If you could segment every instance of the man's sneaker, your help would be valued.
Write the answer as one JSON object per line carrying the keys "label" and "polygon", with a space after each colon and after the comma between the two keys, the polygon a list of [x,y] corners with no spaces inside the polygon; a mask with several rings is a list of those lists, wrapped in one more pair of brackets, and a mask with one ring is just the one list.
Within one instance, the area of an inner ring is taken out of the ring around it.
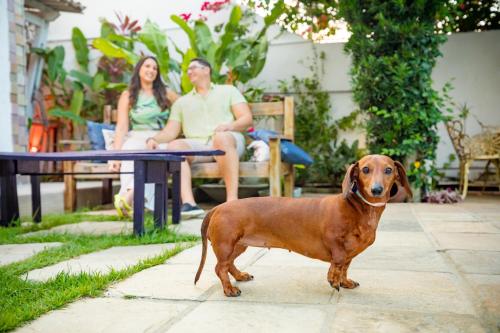
{"label": "man's sneaker", "polygon": [[197,217],[202,215],[206,212],[202,209],[196,205],[192,205],[188,203],[184,203],[181,208],[181,216],[183,219],[187,219]]}

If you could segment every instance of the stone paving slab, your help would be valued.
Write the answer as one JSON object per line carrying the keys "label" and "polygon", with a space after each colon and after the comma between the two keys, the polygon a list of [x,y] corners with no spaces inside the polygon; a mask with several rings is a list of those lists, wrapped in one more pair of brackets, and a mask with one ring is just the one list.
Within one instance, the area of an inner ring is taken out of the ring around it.
{"label": "stone paving slab", "polygon": [[[210,249],[208,252],[207,259],[200,279],[196,285],[194,285],[194,278],[198,267],[201,254],[201,245],[198,246],[185,250],[169,260],[163,265],[159,265],[140,272],[134,275],[126,280],[115,285],[109,289],[107,295],[120,297],[126,295],[130,295],[140,297],[150,297],[158,299],[197,300],[206,298],[206,294],[210,288],[221,283],[214,271],[215,261],[215,257]],[[260,249],[250,248],[243,254],[236,259],[235,264],[242,269],[246,267],[258,258]]]}
{"label": "stone paving slab", "polygon": [[179,332],[181,333],[190,332],[218,333],[223,332],[255,333],[298,332],[321,332],[322,327],[327,315],[325,311],[318,307],[302,305],[280,305],[251,303],[229,302],[214,302],[208,301],[203,303],[171,327],[167,332]]}
{"label": "stone paving slab", "polygon": [[20,261],[28,258],[48,248],[55,247],[62,245],[62,243],[56,242],[51,242],[49,243],[39,243],[17,244],[12,244],[0,245],[0,266],[9,264],[13,262]]}
{"label": "stone paving slab", "polygon": [[77,223],[61,225],[47,230],[42,230],[23,234],[21,237],[38,236],[56,233],[59,234],[64,234],[66,233],[76,235],[109,235],[128,234],[132,234],[133,230],[133,223],[131,222],[116,221],[108,222],[97,222],[85,221]]}
{"label": "stone paving slab", "polygon": [[394,271],[387,271],[382,268],[381,270],[350,270],[349,277],[360,283],[360,287],[352,290],[341,289],[340,304],[348,304],[369,305],[373,307],[409,311],[420,311],[424,308],[426,312],[432,313],[436,312],[462,314],[474,314],[472,306],[466,297],[461,293],[459,284],[455,276],[449,273]]}
{"label": "stone paving slab", "polygon": [[475,333],[486,332],[475,317],[470,315],[456,315],[429,313],[424,313],[412,311],[407,311],[387,310],[362,306],[344,304],[339,306],[331,323],[327,331],[339,333],[362,332],[384,332],[405,333],[422,332],[431,333],[454,332]]}
{"label": "stone paving slab", "polygon": [[472,233],[447,233],[435,232],[431,234],[437,241],[441,249],[450,249],[473,250],[496,251],[500,251],[500,234]]}
{"label": "stone paving slab", "polygon": [[165,251],[170,250],[178,246],[184,246],[180,244],[170,243],[166,244],[143,245],[137,246],[119,246],[88,254],[39,269],[33,270],[27,273],[25,277],[31,280],[41,281],[45,281],[56,276],[59,272],[65,272],[69,274],[78,274],[82,272],[97,273],[107,274],[113,269],[120,270],[139,263],[139,261],[159,255]]}
{"label": "stone paving slab", "polygon": [[376,238],[375,242],[372,246],[397,247],[408,247],[425,249],[432,249],[433,246],[426,234],[423,232],[406,232],[394,231],[396,232],[388,231],[381,231],[376,233]]}
{"label": "stone paving slab", "polygon": [[472,286],[477,293],[481,301],[481,306],[490,314],[491,320],[496,322],[496,328],[500,330],[500,275],[467,274],[466,273],[465,277]]}
{"label": "stone paving slab", "polygon": [[278,304],[328,304],[332,298],[336,295],[337,291],[332,288],[327,280],[327,269],[316,267],[292,267],[284,266],[272,268],[265,266],[253,265],[244,270],[254,276],[254,280],[246,282],[233,282],[241,291],[241,296],[234,298],[229,298],[224,295],[220,280],[217,280],[217,285],[215,290],[208,299],[212,301],[220,301],[233,303],[240,302],[256,302]]}
{"label": "stone paving slab", "polygon": [[51,312],[41,317],[35,321],[15,331],[19,333],[42,332],[61,332],[84,333],[92,332],[123,333],[128,332],[133,333],[150,331],[154,331],[161,327],[171,319],[177,316],[191,304],[184,302],[172,302],[138,299],[96,298],[94,299],[84,299],[73,303],[65,308]]}
{"label": "stone paving slab", "polygon": [[98,215],[113,216],[117,216],[117,212],[116,209],[104,209],[106,210],[101,210],[84,212],[81,214],[93,216]]}
{"label": "stone paving slab", "polygon": [[201,237],[201,226],[203,219],[204,218],[192,218],[194,219],[183,220],[177,225],[168,225],[169,229],[179,234],[195,235],[196,236]]}
{"label": "stone paving slab", "polygon": [[121,282],[120,282],[108,289],[105,296],[116,297],[132,296],[168,300],[204,300],[212,287],[216,285],[219,281],[212,268],[204,268],[201,278],[195,286],[194,279],[197,269],[194,265],[174,264],[163,264],[144,270]]}
{"label": "stone paving slab", "polygon": [[482,251],[460,250],[447,250],[446,252],[450,257],[461,272],[466,273],[493,274],[500,275],[500,256],[498,252],[494,251]]}
{"label": "stone paving slab", "polygon": [[441,222],[434,221],[430,222],[424,222],[425,226],[427,230],[433,232],[456,233],[500,233],[500,229],[497,228],[493,223],[489,222],[449,222],[445,223]]}

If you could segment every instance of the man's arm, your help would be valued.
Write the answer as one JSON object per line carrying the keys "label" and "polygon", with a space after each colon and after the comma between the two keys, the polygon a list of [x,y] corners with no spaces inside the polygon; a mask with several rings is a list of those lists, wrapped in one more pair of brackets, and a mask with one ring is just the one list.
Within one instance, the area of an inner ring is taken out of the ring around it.
{"label": "man's arm", "polygon": [[181,125],[179,121],[173,120],[168,120],[166,126],[158,133],[154,136],[147,139],[146,143],[149,149],[156,149],[160,143],[167,143],[176,139],[179,135],[181,131]]}
{"label": "man's arm", "polygon": [[232,123],[219,125],[214,131],[232,131],[243,132],[253,125],[253,120],[251,111],[247,103],[239,103],[232,106],[231,110],[235,118],[235,119]]}

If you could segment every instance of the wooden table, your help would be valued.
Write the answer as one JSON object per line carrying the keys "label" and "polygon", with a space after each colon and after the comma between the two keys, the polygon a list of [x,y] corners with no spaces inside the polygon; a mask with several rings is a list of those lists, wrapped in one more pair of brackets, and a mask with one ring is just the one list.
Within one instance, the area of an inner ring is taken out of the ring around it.
{"label": "wooden table", "polygon": [[32,196],[32,214],[35,222],[41,222],[41,208],[40,175],[65,174],[60,172],[49,173],[41,172],[40,162],[44,161],[107,160],[134,160],[134,234],[141,236],[144,232],[144,183],[155,183],[155,209],[154,213],[155,227],[164,228],[167,216],[168,177],[172,175],[172,223],[179,223],[180,217],[180,178],[181,162],[185,160],[185,156],[194,156],[223,155],[224,151],[216,150],[184,150],[180,151],[166,150],[144,150],[138,151],[120,150],[118,151],[88,151],[45,153],[22,153],[0,152],[0,225],[7,226],[13,221],[19,219],[19,210],[16,175],[29,175],[31,180]]}

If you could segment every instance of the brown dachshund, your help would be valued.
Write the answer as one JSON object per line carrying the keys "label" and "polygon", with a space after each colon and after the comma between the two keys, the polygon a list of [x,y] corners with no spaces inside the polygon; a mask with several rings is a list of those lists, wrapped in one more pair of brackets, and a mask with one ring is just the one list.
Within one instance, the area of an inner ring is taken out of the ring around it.
{"label": "brown dachshund", "polygon": [[205,262],[207,251],[207,236],[211,243],[218,262],[215,268],[216,273],[220,279],[226,296],[239,296],[241,291],[230,283],[228,272],[238,281],[248,281],[253,279],[252,275],[238,270],[234,264],[234,260],[245,251],[248,246],[287,249],[311,258],[322,260],[330,263],[327,279],[331,286],[340,291],[339,287],[351,289],[360,285],[347,277],[347,271],[352,259],[374,242],[377,226],[387,201],[402,187],[411,198],[411,192],[404,168],[401,163],[382,155],[368,155],[349,167],[345,176],[342,186],[343,193],[322,198],[301,198],[297,199],[273,197],[259,198],[250,198],[224,203],[212,209],[206,216],[202,224],[201,231],[203,245],[201,261],[195,279],[195,284],[200,276]]}

